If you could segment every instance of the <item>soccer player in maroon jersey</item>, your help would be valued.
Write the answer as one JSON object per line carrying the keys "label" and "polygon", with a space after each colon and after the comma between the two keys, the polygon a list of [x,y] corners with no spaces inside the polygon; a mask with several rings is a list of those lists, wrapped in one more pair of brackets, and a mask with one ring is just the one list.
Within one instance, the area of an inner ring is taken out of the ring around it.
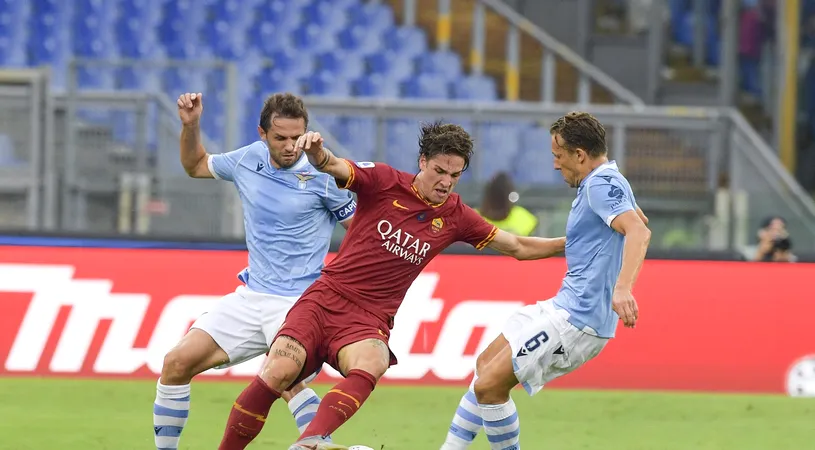
{"label": "soccer player in maroon jersey", "polygon": [[325,438],[347,421],[364,403],[385,371],[397,361],[387,345],[396,313],[408,289],[429,261],[454,242],[464,241],[479,249],[488,247],[520,260],[543,259],[565,251],[565,238],[519,237],[492,226],[452,192],[473,155],[472,139],[464,129],[454,124],[433,123],[422,127],[419,143],[419,174],[406,173],[380,163],[352,162],[335,156],[322,146],[323,140],[319,133],[309,132],[299,138],[297,145],[302,148],[315,168],[334,177],[338,185],[357,193],[357,212],[335,259],[323,269],[322,276],[307,289],[289,312],[272,345],[269,355],[257,377],[238,397],[230,414],[220,450],[244,449],[260,431],[272,404],[288,388],[327,363],[346,377],[325,395],[312,422],[290,450],[326,450],[347,448],[327,443]]}

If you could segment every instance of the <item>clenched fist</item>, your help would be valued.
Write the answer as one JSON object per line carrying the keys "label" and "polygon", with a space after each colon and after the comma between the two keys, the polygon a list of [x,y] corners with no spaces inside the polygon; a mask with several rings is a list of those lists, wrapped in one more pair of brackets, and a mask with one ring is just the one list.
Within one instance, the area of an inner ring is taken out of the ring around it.
{"label": "clenched fist", "polygon": [[199,122],[203,110],[202,97],[202,93],[185,93],[178,97],[177,103],[179,117],[184,125],[191,125]]}

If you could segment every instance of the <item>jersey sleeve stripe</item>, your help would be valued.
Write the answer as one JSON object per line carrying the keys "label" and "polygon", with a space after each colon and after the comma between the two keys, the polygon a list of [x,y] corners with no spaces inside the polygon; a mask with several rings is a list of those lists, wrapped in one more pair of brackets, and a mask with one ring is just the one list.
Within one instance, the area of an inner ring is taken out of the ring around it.
{"label": "jersey sleeve stripe", "polygon": [[209,171],[213,177],[214,178],[219,180],[223,179],[219,176],[214,167],[213,155],[209,154],[211,155],[207,155],[207,166]]}
{"label": "jersey sleeve stripe", "polygon": [[342,189],[349,189],[353,184],[355,177],[355,171],[353,166],[347,159],[343,159],[344,163],[348,166],[350,173],[350,175],[343,186],[338,186]]}
{"label": "jersey sleeve stripe", "polygon": [[477,250],[481,250],[491,243],[497,233],[498,229],[497,227],[493,226],[492,230],[490,232],[484,240],[483,240],[475,247]]}

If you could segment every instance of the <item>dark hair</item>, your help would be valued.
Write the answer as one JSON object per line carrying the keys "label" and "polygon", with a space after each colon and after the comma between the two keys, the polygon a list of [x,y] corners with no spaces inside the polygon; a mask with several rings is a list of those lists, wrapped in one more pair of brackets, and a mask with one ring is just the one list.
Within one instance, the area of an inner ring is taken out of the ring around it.
{"label": "dark hair", "polygon": [[464,171],[468,166],[473,153],[473,140],[467,131],[461,126],[454,124],[444,123],[440,120],[435,122],[422,125],[419,138],[419,155],[424,157],[429,160],[438,155],[454,155],[461,156],[464,160]]}
{"label": "dark hair", "polygon": [[588,153],[591,158],[601,157],[607,153],[606,134],[604,127],[595,117],[588,113],[584,112],[575,111],[569,113],[555,121],[550,128],[550,132],[553,136],[559,135],[563,142],[558,144],[568,150],[573,152],[579,148]]}
{"label": "dark hair", "polygon": [[303,118],[307,129],[309,120],[307,110],[302,99],[290,93],[278,93],[270,96],[265,100],[262,110],[260,114],[259,125],[264,131],[268,131],[271,126],[271,121],[275,116],[280,117],[296,119]]}
{"label": "dark hair", "polygon": [[500,172],[492,178],[485,187],[482,202],[479,209],[481,214],[488,219],[497,221],[507,218],[513,205],[508,196],[515,190],[510,176],[504,172]]}
{"label": "dark hair", "polygon": [[786,227],[786,222],[784,218],[779,216],[768,216],[770,217],[765,217],[762,221],[760,225],[760,228],[765,229],[763,228],[768,228],[774,220],[780,220]]}

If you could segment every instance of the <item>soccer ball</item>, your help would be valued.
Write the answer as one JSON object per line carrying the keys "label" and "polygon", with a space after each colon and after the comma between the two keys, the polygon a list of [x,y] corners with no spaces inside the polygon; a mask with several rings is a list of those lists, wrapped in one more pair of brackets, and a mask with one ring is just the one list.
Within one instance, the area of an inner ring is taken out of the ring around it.
{"label": "soccer ball", "polygon": [[349,447],[349,450],[375,450],[370,447],[361,445],[356,445]]}
{"label": "soccer ball", "polygon": [[788,395],[795,397],[815,397],[815,355],[809,355],[796,361],[788,372],[787,379],[787,387]]}

